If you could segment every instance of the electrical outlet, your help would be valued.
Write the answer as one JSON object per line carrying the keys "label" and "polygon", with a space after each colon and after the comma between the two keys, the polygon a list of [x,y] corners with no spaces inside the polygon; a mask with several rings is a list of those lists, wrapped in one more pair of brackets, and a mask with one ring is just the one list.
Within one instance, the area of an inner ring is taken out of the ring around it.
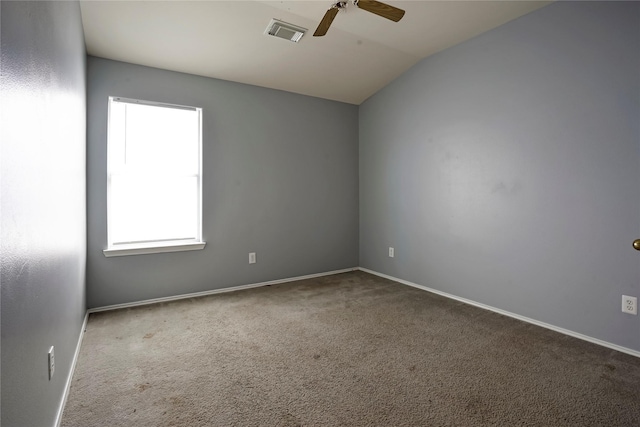
{"label": "electrical outlet", "polygon": [[53,347],[52,345],[48,352],[48,364],[49,380],[51,380],[54,374],[55,368],[55,366],[54,345]]}
{"label": "electrical outlet", "polygon": [[256,253],[249,253],[249,264],[255,264],[256,262]]}
{"label": "electrical outlet", "polygon": [[393,258],[394,256],[394,252],[395,252],[393,247],[389,247],[389,257]]}
{"label": "electrical outlet", "polygon": [[633,297],[624,295],[622,297],[622,312],[630,314],[637,315],[637,297]]}

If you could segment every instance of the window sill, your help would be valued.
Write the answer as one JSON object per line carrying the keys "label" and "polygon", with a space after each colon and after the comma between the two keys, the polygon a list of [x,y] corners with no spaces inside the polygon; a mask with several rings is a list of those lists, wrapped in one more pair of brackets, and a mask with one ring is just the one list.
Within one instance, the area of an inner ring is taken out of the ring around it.
{"label": "window sill", "polygon": [[107,257],[137,255],[172,252],[191,251],[204,249],[206,242],[192,242],[188,243],[173,243],[165,245],[156,243],[152,245],[133,245],[125,247],[107,249],[103,250],[103,254]]}

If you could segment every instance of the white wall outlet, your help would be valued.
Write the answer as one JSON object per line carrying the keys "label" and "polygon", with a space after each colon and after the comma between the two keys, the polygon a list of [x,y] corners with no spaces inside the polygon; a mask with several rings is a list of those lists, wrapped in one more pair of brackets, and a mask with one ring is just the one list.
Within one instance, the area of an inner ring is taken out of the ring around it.
{"label": "white wall outlet", "polygon": [[637,297],[633,297],[624,295],[622,297],[622,312],[630,314],[637,315]]}
{"label": "white wall outlet", "polygon": [[395,252],[393,247],[389,247],[389,257],[393,258],[394,256],[394,254]]}
{"label": "white wall outlet", "polygon": [[253,253],[249,253],[249,264],[255,264],[256,262],[256,253],[252,252]]}
{"label": "white wall outlet", "polygon": [[48,364],[49,380],[51,380],[54,374],[55,368],[55,363],[54,346],[51,346],[48,352]]}

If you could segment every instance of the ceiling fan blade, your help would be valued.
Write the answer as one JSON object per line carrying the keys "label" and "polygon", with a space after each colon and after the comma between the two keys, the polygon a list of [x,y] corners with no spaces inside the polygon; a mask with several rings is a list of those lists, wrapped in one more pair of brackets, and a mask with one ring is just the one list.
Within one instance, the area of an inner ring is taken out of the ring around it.
{"label": "ceiling fan blade", "polygon": [[385,18],[396,22],[400,21],[406,12],[403,10],[375,0],[358,0],[355,5],[360,8]]}
{"label": "ceiling fan blade", "polygon": [[327,11],[322,19],[313,35],[314,36],[324,36],[327,32],[331,24],[338,13],[340,9],[336,7],[332,7]]}

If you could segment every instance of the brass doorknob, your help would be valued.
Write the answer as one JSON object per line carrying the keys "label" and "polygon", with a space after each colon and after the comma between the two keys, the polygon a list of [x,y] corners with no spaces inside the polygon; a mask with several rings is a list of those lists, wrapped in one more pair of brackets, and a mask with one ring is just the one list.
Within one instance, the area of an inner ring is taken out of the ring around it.
{"label": "brass doorknob", "polygon": [[638,250],[639,252],[640,250],[640,239],[636,239],[635,241],[634,239],[633,245],[634,249]]}

